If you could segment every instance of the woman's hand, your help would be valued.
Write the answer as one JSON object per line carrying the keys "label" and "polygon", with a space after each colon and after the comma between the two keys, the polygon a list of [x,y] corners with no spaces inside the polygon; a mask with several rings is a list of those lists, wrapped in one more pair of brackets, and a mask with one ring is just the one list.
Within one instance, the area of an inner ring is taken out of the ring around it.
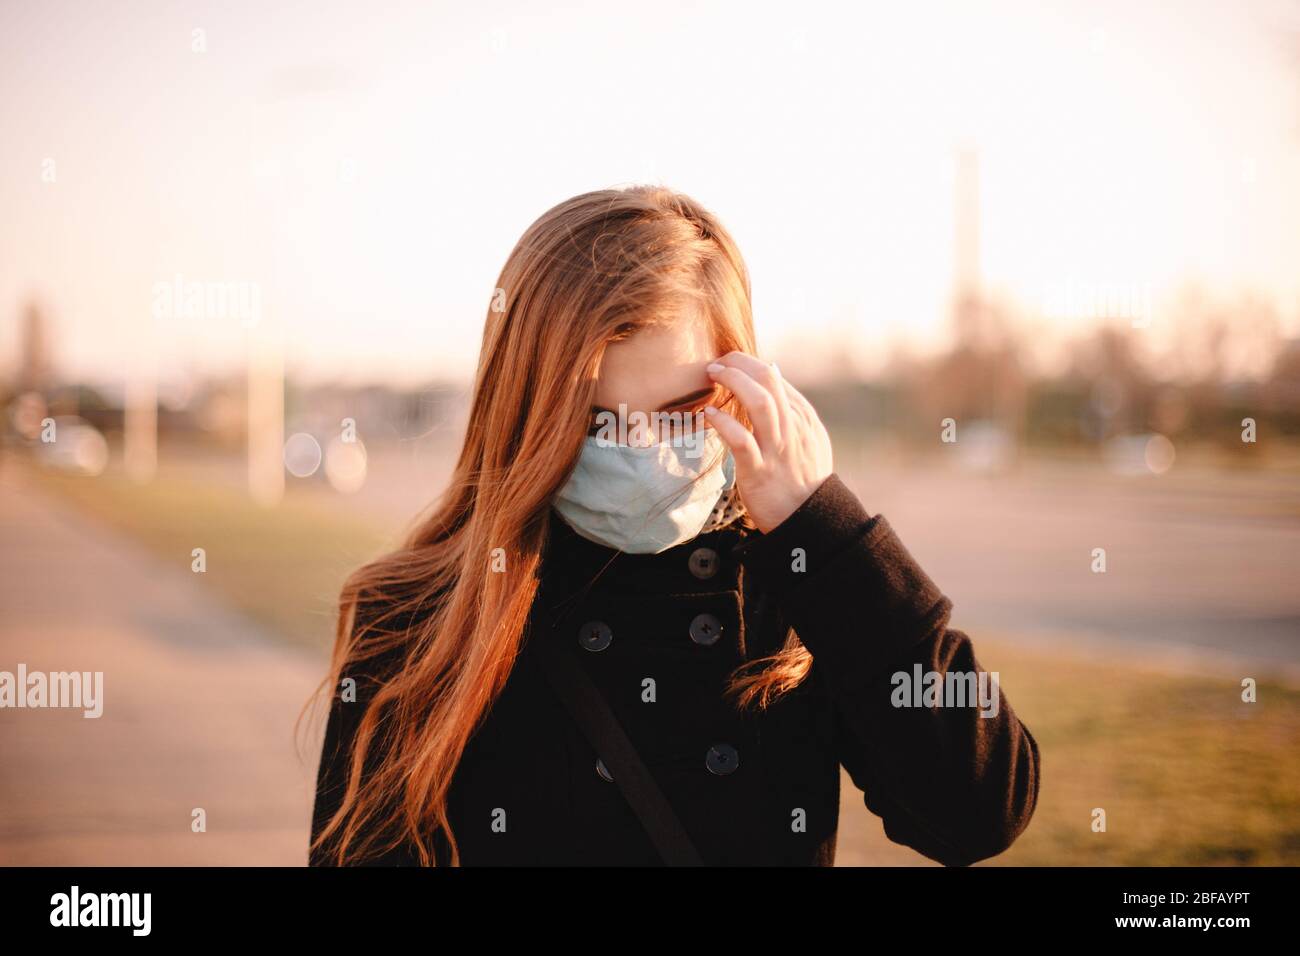
{"label": "woman's hand", "polygon": [[736,464],[737,486],[746,509],[762,533],[770,532],[798,509],[832,473],[832,451],[828,433],[809,401],[781,377],[777,367],[737,350],[716,360],[705,369],[714,381],[731,391],[744,406],[753,425],[752,433],[732,416],[711,405],[705,408],[706,416],[731,451]]}

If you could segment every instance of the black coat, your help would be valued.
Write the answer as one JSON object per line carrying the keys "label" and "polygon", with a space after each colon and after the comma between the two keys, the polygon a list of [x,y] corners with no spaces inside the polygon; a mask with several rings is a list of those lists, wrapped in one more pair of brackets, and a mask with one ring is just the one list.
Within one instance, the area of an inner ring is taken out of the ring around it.
{"label": "black coat", "polygon": [[[604,774],[596,753],[543,677],[532,641],[561,641],[598,685],[708,865],[831,865],[835,850],[842,764],[864,796],[865,807],[882,818],[887,837],[947,865],[966,865],[1005,850],[1026,827],[1037,803],[1040,758],[1036,742],[1000,692],[996,716],[982,716],[978,706],[896,707],[895,672],[979,672],[969,637],[948,627],[951,604],[913,560],[882,515],[872,516],[834,474],[796,513],[767,535],[732,525],[656,555],[621,554],[580,538],[552,511],[551,532],[525,644],[508,682],[453,777],[448,811],[464,865],[658,865],[662,861],[627,801]],[[814,658],[805,682],[760,713],[739,712],[722,699],[725,678],[742,661],[770,654],[780,647],[790,626]],[[359,681],[359,702],[332,704],[319,768],[313,837],[337,806],[366,684]],[[409,846],[371,863],[415,865]],[[654,701],[647,701],[645,678],[653,678]]]}

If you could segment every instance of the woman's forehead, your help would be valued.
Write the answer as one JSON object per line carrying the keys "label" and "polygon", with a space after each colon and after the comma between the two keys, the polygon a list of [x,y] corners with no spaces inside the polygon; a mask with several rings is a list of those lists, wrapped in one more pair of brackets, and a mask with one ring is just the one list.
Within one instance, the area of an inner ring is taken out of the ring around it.
{"label": "woman's forehead", "polygon": [[615,411],[621,403],[630,411],[652,412],[664,407],[674,400],[714,386],[704,367],[717,356],[709,322],[683,320],[645,328],[607,347],[599,372],[595,405]]}

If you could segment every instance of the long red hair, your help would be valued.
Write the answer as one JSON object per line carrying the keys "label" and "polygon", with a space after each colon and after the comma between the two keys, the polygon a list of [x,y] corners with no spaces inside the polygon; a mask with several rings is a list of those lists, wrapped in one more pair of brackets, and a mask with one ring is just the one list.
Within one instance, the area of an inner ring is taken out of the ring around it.
{"label": "long red hair", "polygon": [[[450,782],[467,744],[502,690],[517,656],[536,589],[551,500],[572,470],[588,428],[600,362],[607,345],[693,305],[711,322],[717,350],[755,352],[749,275],[734,241],[713,215],[682,194],[661,187],[634,187],[581,194],[550,209],[527,229],[503,266],[487,316],[465,439],[449,488],[400,549],[354,571],[343,587],[330,671],[317,693],[337,693],[342,677],[375,656],[399,660],[376,688],[357,727],[342,803],[314,842],[336,863],[360,862],[405,840],[413,842],[424,865],[436,864],[431,838],[440,832],[448,842],[452,866],[460,862],[446,807]],[[804,679],[812,658],[791,632],[778,655],[747,663],[733,674],[727,690],[739,706],[763,706]]]}

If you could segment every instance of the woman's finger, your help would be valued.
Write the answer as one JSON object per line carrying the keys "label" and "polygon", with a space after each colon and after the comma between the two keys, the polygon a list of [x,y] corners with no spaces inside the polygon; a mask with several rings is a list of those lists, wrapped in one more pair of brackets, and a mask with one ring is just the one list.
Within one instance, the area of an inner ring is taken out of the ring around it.
{"label": "woman's finger", "polygon": [[752,423],[759,448],[766,452],[777,449],[782,438],[779,413],[773,394],[737,366],[714,363],[705,368],[715,381],[729,389],[743,405]]}
{"label": "woman's finger", "polygon": [[811,424],[812,409],[810,403],[787,381],[782,378],[782,384],[792,415],[800,421],[806,424]]}
{"label": "woman's finger", "polygon": [[735,460],[738,472],[745,473],[755,471],[762,463],[762,454],[753,434],[731,415],[709,404],[705,409],[707,419],[730,449]]}
{"label": "woman's finger", "polygon": [[733,366],[742,370],[772,394],[778,413],[778,421],[782,424],[781,433],[783,437],[788,429],[784,426],[790,411],[788,397],[782,384],[784,380],[775,363],[765,362],[750,354],[740,351],[732,351],[717,360],[720,364]]}
{"label": "woman's finger", "polygon": [[817,419],[817,413],[808,399],[791,384],[786,380],[782,379],[785,391],[792,408],[797,408],[804,413],[805,416],[810,419]]}

